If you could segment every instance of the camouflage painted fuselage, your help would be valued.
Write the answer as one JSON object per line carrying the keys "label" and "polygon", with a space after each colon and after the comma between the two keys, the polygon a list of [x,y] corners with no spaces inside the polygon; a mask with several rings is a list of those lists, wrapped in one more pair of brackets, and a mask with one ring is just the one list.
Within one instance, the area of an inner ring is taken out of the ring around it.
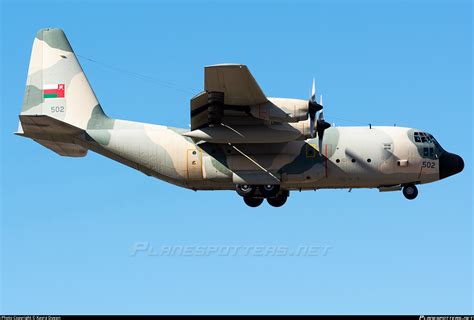
{"label": "camouflage painted fuselage", "polygon": [[[424,183],[439,180],[438,157],[442,151],[434,142],[416,143],[413,139],[414,130],[400,127],[371,127],[339,127],[327,129],[324,137],[322,155],[317,150],[317,139],[271,144],[248,144],[236,146],[242,151],[281,180],[281,186],[288,189],[347,188],[387,186],[413,182]],[[274,178],[230,146],[221,144],[197,143],[182,134],[189,130],[120,120],[110,120],[108,129],[87,129],[87,133],[93,140],[87,147],[106,156],[114,155],[124,162],[147,174],[180,186],[197,190],[216,189],[234,189],[236,184],[256,184],[275,183]],[[422,151],[423,147],[436,149],[434,157],[429,155],[424,157]],[[422,161],[429,161],[433,163],[429,168],[422,168]],[[400,166],[400,161],[407,161],[407,166]]]}
{"label": "camouflage painted fuselage", "polygon": [[[191,99],[191,126],[193,131],[163,126],[113,119],[105,115],[63,31],[59,29],[42,29],[37,33],[33,45],[19,127],[17,134],[32,139],[62,156],[83,157],[91,150],[152,176],[182,187],[197,190],[234,190],[237,185],[278,185],[283,190],[302,190],[324,188],[379,188],[387,191],[404,185],[426,183],[460,172],[464,165],[460,156],[446,153],[431,135],[413,129],[398,127],[337,127],[325,129],[320,151],[318,139],[305,139],[308,135],[308,102],[299,99],[266,98],[245,66],[241,65],[227,65],[208,67],[205,87],[209,89]],[[218,97],[219,90],[228,90],[221,103],[230,106],[222,122],[204,127],[215,111],[208,101]],[[248,105],[242,102],[243,98],[256,103]]]}

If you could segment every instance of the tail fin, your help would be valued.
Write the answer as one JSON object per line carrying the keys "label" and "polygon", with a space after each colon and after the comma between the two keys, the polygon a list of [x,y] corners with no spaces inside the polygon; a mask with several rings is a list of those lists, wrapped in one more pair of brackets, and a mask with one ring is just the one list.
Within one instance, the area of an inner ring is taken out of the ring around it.
{"label": "tail fin", "polygon": [[26,88],[20,118],[19,128],[16,134],[34,139],[37,142],[63,156],[70,156],[74,157],[85,156],[87,152],[87,146],[81,145],[84,129],[101,129],[110,128],[112,120],[105,115],[62,29],[43,29],[38,31],[34,40],[29,67]]}
{"label": "tail fin", "polygon": [[92,89],[62,29],[55,29],[51,28],[38,31],[34,40],[29,67],[25,94],[20,116],[47,116],[61,121],[80,129],[86,129],[89,123],[93,117],[106,117],[102,110]]}

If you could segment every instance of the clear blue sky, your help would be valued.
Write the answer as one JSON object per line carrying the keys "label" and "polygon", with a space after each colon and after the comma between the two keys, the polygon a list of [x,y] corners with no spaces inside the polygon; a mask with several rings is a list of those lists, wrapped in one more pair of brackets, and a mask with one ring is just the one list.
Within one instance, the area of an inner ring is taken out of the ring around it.
{"label": "clear blue sky", "polygon": [[[472,130],[472,5],[469,1],[327,2],[162,3],[140,2],[107,3],[62,1],[34,3],[2,1],[1,166],[1,313],[336,313],[473,313]],[[420,186],[418,199],[409,202],[399,193],[380,193],[376,190],[325,190],[292,194],[284,208],[248,208],[234,192],[191,192],[151,178],[91,152],[85,159],[62,158],[32,141],[14,136],[22,101],[32,41],[37,30],[44,27],[62,27],[78,55],[157,79],[150,81],[79,58],[104,110],[112,117],[183,127],[189,126],[189,98],[203,87],[203,65],[230,62],[247,64],[267,96],[307,98],[313,75],[325,99],[325,118],[337,125],[378,124],[414,127],[431,132],[447,150],[461,154],[467,166],[461,174],[436,183]],[[135,243],[147,242],[157,252],[161,246],[282,246],[292,249],[302,246],[330,246],[326,255],[290,256],[261,256],[257,254],[228,256],[149,256],[142,252],[131,256]]]}

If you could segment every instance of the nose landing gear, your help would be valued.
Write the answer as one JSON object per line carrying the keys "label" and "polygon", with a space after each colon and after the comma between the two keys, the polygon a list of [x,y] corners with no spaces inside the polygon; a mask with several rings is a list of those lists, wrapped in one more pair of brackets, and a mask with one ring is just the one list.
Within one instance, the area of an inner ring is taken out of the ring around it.
{"label": "nose landing gear", "polygon": [[403,187],[403,194],[407,199],[412,200],[416,198],[418,194],[418,190],[416,186],[413,184],[408,184]]}

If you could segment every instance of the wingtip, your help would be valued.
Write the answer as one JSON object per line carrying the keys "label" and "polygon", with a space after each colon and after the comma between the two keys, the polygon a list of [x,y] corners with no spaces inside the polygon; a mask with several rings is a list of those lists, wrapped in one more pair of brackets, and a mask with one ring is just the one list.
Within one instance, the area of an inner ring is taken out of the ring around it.
{"label": "wingtip", "polygon": [[231,63],[221,63],[223,64],[220,64],[208,65],[203,68],[223,67],[227,67],[232,68],[232,67],[247,68],[247,66],[243,64]]}

